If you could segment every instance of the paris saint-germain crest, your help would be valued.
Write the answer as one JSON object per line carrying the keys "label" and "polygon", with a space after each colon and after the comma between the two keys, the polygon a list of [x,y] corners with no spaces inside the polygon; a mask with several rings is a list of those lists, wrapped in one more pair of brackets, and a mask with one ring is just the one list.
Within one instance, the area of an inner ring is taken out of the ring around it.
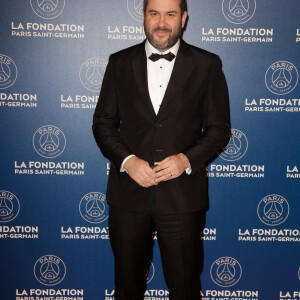
{"label": "paris saint-germain crest", "polygon": [[34,274],[37,280],[42,284],[47,286],[51,286],[59,284],[64,278],[66,274],[66,267],[63,261],[58,257],[54,255],[44,255],[37,260],[34,266]]}
{"label": "paris saint-germain crest", "polygon": [[64,151],[66,144],[66,139],[64,134],[58,127],[51,125],[46,125],[41,127],[34,133],[33,140],[33,145],[36,152],[41,156],[47,158],[53,158],[58,156]]}
{"label": "paris saint-germain crest", "polygon": [[284,197],[274,194],[270,194],[272,195],[265,196],[259,203],[257,209],[258,216],[261,221],[265,224],[271,226],[276,226],[283,223],[287,218],[289,214],[289,205],[287,201]]}
{"label": "paris saint-germain crest", "polygon": [[240,263],[235,259],[231,257],[222,257],[218,259],[213,263],[211,267],[210,272],[211,277],[215,284],[216,284],[222,287],[229,287],[234,285],[240,280],[242,273],[242,269]]}
{"label": "paris saint-germain crest", "polygon": [[79,211],[83,219],[90,223],[100,223],[104,221],[108,218],[108,215],[106,201],[106,197],[104,194],[97,192],[90,192],[82,197],[82,198],[79,205]]}
{"label": "paris saint-germain crest", "polygon": [[100,58],[92,58],[88,59],[82,64],[79,72],[79,76],[80,80],[84,87],[91,91],[98,92],[100,91],[100,89],[104,75],[105,70],[107,65],[106,61]]}
{"label": "paris saint-germain crest", "polygon": [[265,75],[265,82],[268,89],[273,93],[278,95],[282,95],[290,93],[296,86],[298,82],[299,76],[298,71],[295,66],[291,63],[287,61],[277,61],[270,66],[267,71]]}
{"label": "paris saint-germain crest", "polygon": [[35,14],[36,14],[40,17],[46,19],[53,19],[59,16],[62,12],[65,6],[65,0],[30,0],[31,7]]}
{"label": "paris saint-germain crest", "polygon": [[223,0],[222,6],[222,10],[225,17],[229,22],[236,24],[242,24],[248,22],[253,16],[255,12],[256,8],[256,0]]}

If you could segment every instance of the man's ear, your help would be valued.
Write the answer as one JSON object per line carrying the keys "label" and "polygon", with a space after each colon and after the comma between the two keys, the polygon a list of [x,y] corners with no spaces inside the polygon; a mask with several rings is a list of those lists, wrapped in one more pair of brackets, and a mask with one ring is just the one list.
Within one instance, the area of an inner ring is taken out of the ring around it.
{"label": "man's ear", "polygon": [[184,28],[186,22],[187,16],[187,11],[184,11],[183,15],[182,16],[182,23],[181,27]]}

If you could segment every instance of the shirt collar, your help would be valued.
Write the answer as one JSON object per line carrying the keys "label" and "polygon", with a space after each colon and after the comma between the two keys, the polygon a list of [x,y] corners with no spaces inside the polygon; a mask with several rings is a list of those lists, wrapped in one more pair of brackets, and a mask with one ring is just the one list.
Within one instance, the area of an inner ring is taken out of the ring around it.
{"label": "shirt collar", "polygon": [[161,52],[151,45],[149,41],[147,40],[146,39],[145,48],[147,59],[152,53],[165,54],[171,52],[176,56],[177,56],[178,51],[180,44],[180,39],[178,39],[178,40],[174,46],[169,49],[163,52]]}

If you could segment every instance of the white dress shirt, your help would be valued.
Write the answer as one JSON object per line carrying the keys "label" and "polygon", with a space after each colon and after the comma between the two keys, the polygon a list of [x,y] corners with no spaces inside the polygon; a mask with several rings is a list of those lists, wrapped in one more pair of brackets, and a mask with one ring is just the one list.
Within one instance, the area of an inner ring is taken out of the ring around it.
{"label": "white dress shirt", "polygon": [[[157,115],[159,109],[169,82],[174,65],[180,44],[180,40],[178,40],[176,44],[171,48],[164,52],[160,52],[150,44],[148,39],[145,44],[145,49],[147,58],[147,71],[148,87],[149,93],[154,110]],[[162,55],[170,52],[172,52],[176,57],[171,61],[162,58],[154,62],[148,58],[153,53],[157,53]]]}
{"label": "white dress shirt", "polygon": [[[148,40],[146,40],[145,47],[146,54],[147,58],[147,70],[148,88],[150,97],[154,110],[157,115],[169,82],[172,72],[180,44],[180,40],[171,48],[164,52],[161,52],[152,46]],[[171,61],[162,58],[154,62],[148,58],[153,53],[157,53],[162,55],[170,52],[172,52],[176,57]],[[128,159],[135,155],[130,155],[125,158],[121,166],[120,172],[123,172],[127,170],[123,166]],[[191,166],[186,169],[187,174],[191,174]]]}

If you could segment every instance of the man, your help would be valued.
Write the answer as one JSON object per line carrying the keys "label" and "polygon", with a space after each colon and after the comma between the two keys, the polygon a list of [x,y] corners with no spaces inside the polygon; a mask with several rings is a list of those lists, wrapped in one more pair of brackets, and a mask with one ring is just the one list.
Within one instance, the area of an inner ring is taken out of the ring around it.
{"label": "man", "polygon": [[102,152],[111,162],[107,191],[107,198],[110,208],[109,217],[110,239],[115,259],[115,300],[139,300],[144,299],[147,271],[152,258],[153,232],[157,231],[157,237],[160,249],[165,280],[170,292],[170,300],[191,300],[200,299],[200,275],[202,264],[201,232],[205,221],[205,212],[208,208],[206,164],[226,143],[230,134],[230,129],[227,87],[218,56],[185,43],[180,37],[187,18],[186,0],[149,0],[144,2],[144,25],[147,41],[111,55],[103,81],[99,101],[94,114],[93,131],[96,141]]}

